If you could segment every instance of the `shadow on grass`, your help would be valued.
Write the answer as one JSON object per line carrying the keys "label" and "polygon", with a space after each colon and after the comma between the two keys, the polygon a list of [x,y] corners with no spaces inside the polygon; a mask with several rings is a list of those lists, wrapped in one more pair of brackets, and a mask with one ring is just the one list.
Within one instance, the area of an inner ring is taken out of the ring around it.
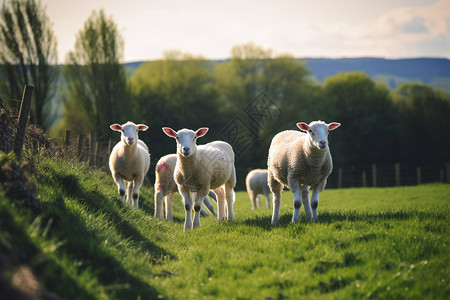
{"label": "shadow on grass", "polygon": [[[0,261],[5,259],[9,262],[6,265],[2,263],[3,269],[0,273],[0,278],[9,273],[12,274],[25,265],[30,267],[41,283],[45,286],[47,291],[63,296],[68,295],[74,298],[75,294],[78,299],[97,299],[97,297],[89,292],[81,288],[77,281],[56,261],[52,257],[47,255],[44,250],[39,248],[32,242],[28,233],[23,229],[23,225],[17,223],[12,214],[6,209],[0,209],[0,219],[2,220],[0,228],[0,235],[5,236],[0,243]],[[12,299],[19,297],[18,299],[25,299],[30,297],[30,294],[20,296],[20,292],[11,286],[9,281],[3,280],[0,286],[0,295],[7,297],[4,299]],[[40,293],[40,288],[36,289],[34,286],[33,290],[36,295]],[[29,285],[25,284],[25,289],[29,289]]]}
{"label": "shadow on grass", "polygon": [[[105,241],[93,231],[88,231],[79,215],[72,213],[65,205],[63,197],[59,197],[50,203],[46,203],[47,219],[54,218],[51,233],[56,239],[66,241],[60,249],[74,261],[80,262],[79,274],[88,268],[104,286],[109,298],[125,299],[152,298],[157,298],[158,292],[149,284],[134,276],[104,247]],[[126,240],[130,240],[141,247],[143,253],[150,253],[152,262],[158,262],[163,257],[173,257],[173,255],[146,238],[131,224],[120,215],[120,211],[126,213],[126,206],[117,199],[111,199],[95,190],[84,190],[77,177],[71,174],[61,174],[53,172],[52,180],[54,184],[59,185],[61,192],[88,208],[88,213],[102,212],[107,219],[115,226],[117,232]],[[118,205],[112,202],[118,200]]]}
{"label": "shadow on grass", "polygon": [[[330,224],[343,221],[350,222],[370,222],[392,220],[400,221],[415,218],[419,218],[420,220],[431,219],[445,219],[448,217],[446,211],[432,211],[410,210],[399,210],[395,211],[371,212],[358,212],[354,211],[340,212],[334,212],[324,211],[322,214],[319,210],[318,223],[323,223]],[[292,218],[292,213],[287,212],[280,215],[280,219],[278,225],[274,226],[271,225],[271,216],[257,216],[237,222],[249,226],[256,226],[268,231],[269,231],[275,228],[284,228],[292,224],[291,222]],[[303,224],[311,223],[306,218],[303,211],[301,211],[298,223]]]}

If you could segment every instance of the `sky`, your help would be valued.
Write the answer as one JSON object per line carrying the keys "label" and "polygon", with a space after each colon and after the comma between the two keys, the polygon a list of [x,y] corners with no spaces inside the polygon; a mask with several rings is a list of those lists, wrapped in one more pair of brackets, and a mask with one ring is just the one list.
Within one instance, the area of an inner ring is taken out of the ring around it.
{"label": "sky", "polygon": [[73,49],[77,34],[93,11],[103,9],[108,16],[112,16],[124,40],[124,62],[162,59],[165,51],[176,50],[210,59],[225,59],[230,57],[232,47],[252,42],[257,45],[273,51],[273,55],[290,54],[295,57],[324,57],[331,58],[354,57],[406,58],[417,57],[441,57],[450,58],[450,0],[248,0],[192,0],[186,1],[172,0],[41,0],[52,23],[58,43],[58,61],[63,64],[67,53]]}

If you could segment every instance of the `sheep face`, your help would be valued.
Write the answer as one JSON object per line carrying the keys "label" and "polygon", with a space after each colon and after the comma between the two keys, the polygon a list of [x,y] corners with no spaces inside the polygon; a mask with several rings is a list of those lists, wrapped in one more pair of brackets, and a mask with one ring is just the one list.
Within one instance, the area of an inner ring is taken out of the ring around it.
{"label": "sheep face", "polygon": [[138,140],[138,131],[140,130],[144,131],[148,129],[148,125],[140,124],[136,125],[136,124],[130,121],[122,125],[116,124],[111,125],[110,127],[112,130],[121,132],[121,141],[126,145],[133,146],[131,145],[137,144]]}
{"label": "sheep face", "polygon": [[168,127],[162,127],[165,134],[176,139],[177,145],[177,151],[184,157],[188,157],[194,154],[196,150],[196,139],[203,136],[207,133],[208,129],[207,127],[201,128],[194,132],[193,130],[186,129],[182,129],[176,132],[172,129]]}
{"label": "sheep face", "polygon": [[322,150],[326,149],[328,145],[328,137],[329,131],[335,129],[341,125],[340,123],[334,122],[327,124],[321,121],[315,121],[308,124],[301,122],[296,124],[300,130],[305,131],[307,134],[311,144],[315,147]]}

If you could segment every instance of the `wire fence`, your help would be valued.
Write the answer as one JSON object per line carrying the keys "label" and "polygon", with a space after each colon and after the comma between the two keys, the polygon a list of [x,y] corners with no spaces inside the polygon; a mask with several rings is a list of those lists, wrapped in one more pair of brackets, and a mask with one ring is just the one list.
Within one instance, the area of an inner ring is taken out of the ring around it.
{"label": "wire fence", "polygon": [[[328,178],[327,188],[371,187],[386,187],[395,186],[416,185],[425,183],[442,182],[450,183],[450,162],[444,162],[440,163],[387,163],[334,166],[333,171]],[[67,146],[74,145],[78,155],[82,160],[88,161],[91,166],[107,169],[109,155],[115,142],[111,141],[97,141],[95,132],[93,131],[86,135],[72,136],[67,130],[64,144]],[[236,190],[245,190],[245,178],[252,168],[243,168],[236,166],[237,183]],[[154,182],[154,168],[159,158],[152,156],[150,169],[148,175],[151,182]]]}
{"label": "wire fence", "polygon": [[450,162],[444,162],[440,163],[382,163],[366,165],[352,165],[336,166],[332,173],[328,178],[327,188],[362,187],[386,187],[395,186],[416,185],[425,183],[442,182],[450,183]]}

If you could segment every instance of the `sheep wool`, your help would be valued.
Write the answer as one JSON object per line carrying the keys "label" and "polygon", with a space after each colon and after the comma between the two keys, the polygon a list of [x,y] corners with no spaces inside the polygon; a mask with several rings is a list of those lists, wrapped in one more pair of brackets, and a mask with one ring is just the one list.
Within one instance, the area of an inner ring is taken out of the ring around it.
{"label": "sheep wool", "polygon": [[[177,161],[174,173],[174,178],[184,202],[185,208],[185,222],[184,231],[189,230],[200,226],[200,211],[202,202],[209,190],[213,190],[217,196],[218,221],[224,220],[226,214],[227,220],[235,220],[233,208],[235,198],[234,189],[236,182],[236,175],[234,163],[234,153],[232,147],[228,143],[221,141],[215,141],[204,145],[196,146],[197,139],[205,135],[208,130],[206,127],[198,129],[197,131],[186,129],[175,131],[167,126],[162,129],[166,135],[176,139],[177,145]],[[192,202],[192,194],[196,194],[194,201],[194,209],[195,213],[193,223],[191,214]],[[227,211],[225,214],[225,199],[227,204]]]}
{"label": "sheep wool", "polygon": [[[115,145],[110,155],[109,164],[112,176],[118,187],[119,194],[122,201],[129,204],[136,209],[138,209],[139,192],[140,188],[149,169],[150,163],[150,155],[147,147],[144,142],[138,139],[138,131],[144,131],[148,129],[148,126],[143,124],[136,124],[132,122],[128,122],[122,125],[114,124],[109,127],[113,130],[121,132],[121,141]],[[124,181],[128,184],[125,193],[125,185]]]}
{"label": "sheep wool", "polygon": [[268,174],[267,169],[254,169],[249,172],[246,177],[246,186],[247,192],[251,201],[251,206],[252,210],[257,208],[261,206],[260,199],[258,199],[258,196],[263,195],[266,197],[266,204],[269,209],[270,207],[270,189],[267,182]]}
{"label": "sheep wool", "polygon": [[[155,193],[154,197],[155,203],[155,218],[162,219],[164,218],[163,213],[163,203],[165,207],[165,218],[168,220],[173,220],[173,209],[172,211],[173,194],[179,191],[174,179],[174,174],[177,158],[177,154],[169,154],[160,158],[156,165],[155,172],[155,180],[154,189]],[[217,216],[212,204],[206,196],[203,202],[213,216]],[[208,214],[202,207],[201,212],[202,216],[207,216]],[[215,199],[215,194],[210,191],[209,196]]]}
{"label": "sheep wool", "polygon": [[[340,126],[340,123],[333,122],[329,124],[319,121],[315,121],[308,124],[302,122],[297,123],[297,127],[307,133],[291,130],[284,131],[276,134],[270,145],[268,159],[268,183],[273,195],[273,204],[272,225],[278,224],[282,191],[284,186],[288,187],[294,195],[294,211],[292,221],[294,223],[298,221],[300,208],[303,202],[307,219],[317,221],[317,208],[319,200],[319,195],[326,185],[327,178],[332,171],[332,159],[328,143],[328,135],[330,130],[333,130]],[[311,200],[311,205],[309,199],[309,191],[311,186],[313,190]]]}

